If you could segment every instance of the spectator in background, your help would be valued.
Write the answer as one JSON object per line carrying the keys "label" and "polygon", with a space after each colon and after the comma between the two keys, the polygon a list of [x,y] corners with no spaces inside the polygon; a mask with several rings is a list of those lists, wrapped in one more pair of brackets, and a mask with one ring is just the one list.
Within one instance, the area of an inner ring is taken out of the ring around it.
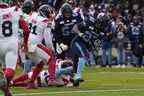
{"label": "spectator in background", "polygon": [[98,17],[98,24],[100,28],[101,29],[97,29],[100,31],[102,38],[101,40],[102,44],[103,53],[102,58],[103,65],[106,66],[106,65],[111,66],[112,62],[112,53],[111,55],[112,51],[111,53],[112,49],[112,41],[111,43],[112,38],[116,31],[116,19],[119,14],[119,13],[118,9],[115,9],[113,8],[110,15],[111,15],[111,19],[110,16],[108,14],[107,10],[103,11],[100,13],[99,13],[97,17]]}
{"label": "spectator in background", "polygon": [[137,58],[133,60],[136,60],[135,63],[137,67],[141,67],[142,65],[143,56],[141,55],[143,55],[142,52],[142,48],[140,47],[142,47],[140,43],[141,40],[140,35],[140,33],[141,35],[143,31],[143,27],[141,22],[140,21],[139,16],[135,15],[133,18],[131,23],[130,24],[128,31],[129,31],[128,34],[129,37],[131,42],[132,48],[134,54],[134,58]]}
{"label": "spectator in background", "polygon": [[117,28],[116,35],[112,40],[113,47],[117,49],[118,56],[117,57],[117,61],[118,67],[120,67],[124,68],[125,66],[125,43],[126,45],[129,41],[129,39],[127,38],[125,33],[127,32],[126,26],[124,24],[121,20],[121,18],[120,16],[117,20]]}

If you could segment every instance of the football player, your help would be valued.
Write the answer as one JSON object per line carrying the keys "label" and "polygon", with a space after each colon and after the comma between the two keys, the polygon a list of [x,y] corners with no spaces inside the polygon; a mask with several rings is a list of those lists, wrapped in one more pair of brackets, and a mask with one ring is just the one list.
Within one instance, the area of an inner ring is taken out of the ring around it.
{"label": "football player", "polygon": [[[61,10],[61,14],[58,16],[57,17],[55,21],[55,26],[54,35],[56,42],[56,46],[56,50],[60,56],[58,54],[58,57],[62,58],[69,57],[67,58],[72,58],[74,62],[74,70],[76,74],[75,77],[75,85],[78,86],[82,78],[81,73],[82,70],[84,65],[87,61],[87,59],[88,55],[86,47],[81,38],[81,32],[79,30],[80,28],[83,29],[83,21],[81,17],[77,14],[73,13],[72,7],[67,3],[66,3],[62,6]],[[61,45],[59,46],[57,46],[57,45]]]}
{"label": "football player", "polygon": [[3,73],[7,81],[7,85],[6,83],[5,86],[1,86],[1,88],[4,92],[5,96],[11,96],[10,91],[9,93],[8,86],[9,82],[13,77],[15,72],[14,72],[16,67],[18,56],[18,30],[20,26],[22,28],[24,32],[23,31],[24,36],[23,47],[23,51],[25,51],[25,53],[28,49],[28,45],[27,47],[29,33],[30,31],[28,25],[24,19],[20,16],[19,11],[17,11],[16,7],[6,8],[5,6],[4,8],[0,8],[0,39],[0,54],[0,61],[2,65],[3,71]]}
{"label": "football player", "polygon": [[[59,83],[55,80],[55,64],[56,60],[53,53],[51,34],[51,26],[47,25],[49,24],[49,19],[48,19],[51,13],[51,7],[47,5],[42,5],[39,9],[39,10],[38,14],[34,13],[30,16],[29,23],[30,30],[31,30],[29,38],[28,45],[29,47],[27,56],[36,63],[37,63],[36,67],[33,70],[32,78],[29,81],[28,89],[29,88],[35,88],[35,86],[34,82],[36,79],[39,73],[43,68],[43,65],[46,64],[50,67],[48,67],[49,75],[50,75],[49,78],[48,83],[50,86],[53,85],[57,85],[61,84]],[[22,10],[26,10],[28,6],[25,5],[33,5],[31,4],[32,2],[28,0],[24,2],[24,4],[22,8],[24,9]],[[44,40],[45,45],[42,43],[43,41]],[[30,10],[29,12],[31,12]],[[27,13],[28,15],[28,12]],[[48,46],[45,46],[46,45]]]}
{"label": "football player", "polygon": [[[73,62],[70,60],[63,60],[57,59],[56,68],[56,78],[61,79],[62,79],[66,86],[70,86],[71,85],[72,87],[73,83],[72,85],[73,81],[72,76],[72,72],[73,66],[72,68]],[[26,87],[28,83],[27,83],[30,78],[32,78],[32,76],[33,72],[31,70],[31,72],[24,74],[23,74],[11,81],[11,85],[13,86],[22,87]],[[46,87],[48,86],[49,74],[48,70],[42,70],[39,74],[36,79],[37,83],[36,81],[37,86],[42,87]]]}

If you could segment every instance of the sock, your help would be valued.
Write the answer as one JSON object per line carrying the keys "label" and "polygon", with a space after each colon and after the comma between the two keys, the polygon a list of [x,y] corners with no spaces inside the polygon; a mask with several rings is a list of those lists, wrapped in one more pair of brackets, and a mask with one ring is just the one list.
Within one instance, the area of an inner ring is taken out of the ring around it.
{"label": "sock", "polygon": [[38,64],[37,64],[33,71],[32,77],[31,77],[30,81],[33,82],[34,82],[39,74],[42,70],[44,65],[44,63],[42,61]]}
{"label": "sock", "polygon": [[87,61],[83,58],[79,58],[77,70],[75,77],[75,79],[80,79],[82,77],[81,74],[81,73],[86,62]]}
{"label": "sock", "polygon": [[26,73],[13,80],[13,83],[16,84],[18,82],[25,82],[23,81],[28,80],[28,73]]}
{"label": "sock", "polygon": [[49,61],[48,64],[49,77],[49,80],[55,80],[55,72],[56,68],[54,67],[56,67],[55,63],[56,65],[56,60],[54,56],[52,56]]}
{"label": "sock", "polygon": [[18,87],[27,87],[28,83],[24,82],[18,82],[13,84],[15,85],[13,86]]}

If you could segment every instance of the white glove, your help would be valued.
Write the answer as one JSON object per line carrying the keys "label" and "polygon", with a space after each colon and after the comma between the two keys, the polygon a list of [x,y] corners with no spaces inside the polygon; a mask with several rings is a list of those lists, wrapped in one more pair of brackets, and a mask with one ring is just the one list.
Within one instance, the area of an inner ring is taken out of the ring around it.
{"label": "white glove", "polygon": [[68,46],[62,43],[59,45],[57,42],[56,46],[56,50],[58,54],[61,54],[62,52],[67,50],[68,48]]}
{"label": "white glove", "polygon": [[56,47],[56,52],[59,54],[61,54],[63,50],[61,48],[59,44],[57,42]]}
{"label": "white glove", "polygon": [[61,42],[60,46],[64,52],[65,51],[68,49],[68,46],[62,43]]}
{"label": "white glove", "polygon": [[80,33],[82,32],[78,33],[79,36],[82,37],[84,33]]}

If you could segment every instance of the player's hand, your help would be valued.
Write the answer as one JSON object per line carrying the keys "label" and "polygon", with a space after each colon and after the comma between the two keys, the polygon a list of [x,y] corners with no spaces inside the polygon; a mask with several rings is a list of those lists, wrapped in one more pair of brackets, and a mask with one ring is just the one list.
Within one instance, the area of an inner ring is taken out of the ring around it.
{"label": "player's hand", "polygon": [[62,43],[61,42],[60,46],[64,52],[65,51],[68,49],[68,46]]}
{"label": "player's hand", "polygon": [[84,33],[80,33],[82,32],[78,33],[79,36],[82,37]]}

